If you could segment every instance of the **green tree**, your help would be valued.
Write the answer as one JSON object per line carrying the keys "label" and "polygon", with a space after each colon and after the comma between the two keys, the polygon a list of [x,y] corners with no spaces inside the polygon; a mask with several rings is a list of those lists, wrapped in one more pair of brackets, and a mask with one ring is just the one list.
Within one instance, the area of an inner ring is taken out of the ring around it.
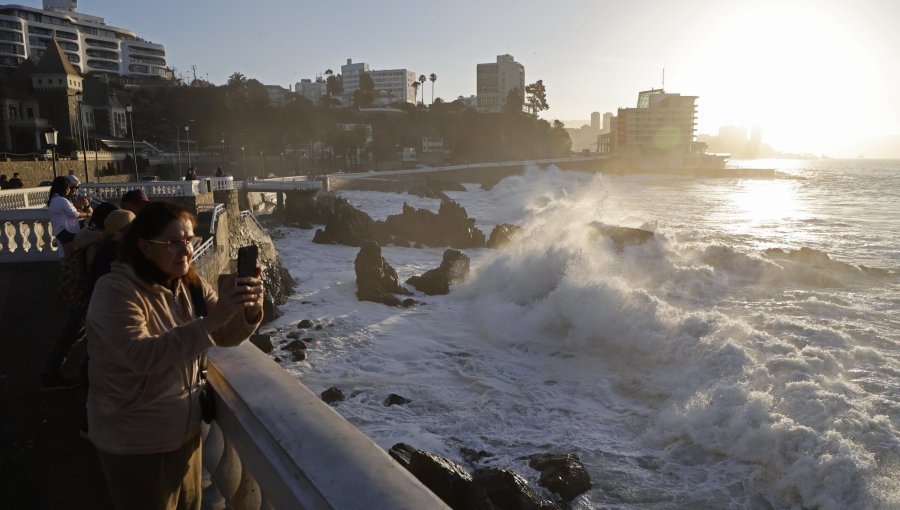
{"label": "green tree", "polygon": [[432,101],[431,99],[432,105],[434,102],[434,84],[438,77],[435,73],[431,73],[429,77],[429,79],[431,83]]}
{"label": "green tree", "polygon": [[549,105],[546,99],[546,89],[541,79],[534,83],[530,84],[525,87],[525,91],[528,96],[528,102],[532,115],[535,116],[541,111],[549,110]]}
{"label": "green tree", "polygon": [[369,73],[364,72],[360,74],[359,81],[359,88],[353,93],[354,105],[363,107],[371,105],[375,98],[375,87],[374,82]]}
{"label": "green tree", "polygon": [[227,82],[227,86],[231,87],[235,87],[239,88],[244,86],[247,80],[245,76],[239,72],[234,72],[229,78]]}
{"label": "green tree", "polygon": [[423,74],[418,77],[418,78],[422,91],[422,103],[424,106],[424,86],[427,80],[427,77]]}
{"label": "green tree", "polygon": [[414,81],[412,84],[413,87],[415,92],[414,94],[416,103],[418,100],[418,91],[421,85],[418,81]]}
{"label": "green tree", "polygon": [[340,95],[344,92],[342,77],[339,75],[335,75],[331,69],[327,69],[325,72],[326,92],[329,98]]}
{"label": "green tree", "polygon": [[521,114],[523,102],[524,100],[522,91],[519,87],[515,87],[508,92],[504,106],[504,110],[506,113],[517,114]]}

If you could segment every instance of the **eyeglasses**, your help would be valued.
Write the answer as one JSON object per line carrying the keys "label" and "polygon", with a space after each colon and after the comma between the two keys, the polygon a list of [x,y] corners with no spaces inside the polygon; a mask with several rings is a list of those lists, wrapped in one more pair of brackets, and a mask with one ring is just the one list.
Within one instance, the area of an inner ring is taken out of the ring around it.
{"label": "eyeglasses", "polygon": [[171,253],[175,254],[180,252],[183,250],[187,250],[193,252],[202,244],[203,238],[196,236],[192,236],[187,238],[176,240],[162,241],[150,239],[147,240],[148,242],[161,245],[166,245]]}

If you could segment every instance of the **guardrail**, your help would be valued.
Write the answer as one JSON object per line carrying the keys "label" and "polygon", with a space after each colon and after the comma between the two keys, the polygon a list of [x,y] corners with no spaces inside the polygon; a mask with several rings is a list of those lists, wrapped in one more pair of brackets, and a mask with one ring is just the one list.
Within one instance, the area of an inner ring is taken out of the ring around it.
{"label": "guardrail", "polygon": [[27,188],[8,190],[0,190],[0,209],[18,209],[40,207],[45,206],[48,199],[50,187],[44,187]]}
{"label": "guardrail", "polygon": [[211,473],[213,482],[228,508],[243,509],[278,508],[283,509],[333,509],[360,510],[374,508],[389,510],[411,509],[444,509],[448,507],[378,446],[291,375],[282,369],[251,343],[231,348],[214,348],[210,351],[208,380],[215,392],[217,419],[208,427],[203,446],[203,465]]}
{"label": "guardrail", "polygon": [[243,182],[243,189],[247,191],[256,192],[298,191],[317,191],[322,189],[323,186],[321,181],[296,180],[249,180]]}
{"label": "guardrail", "polygon": [[0,262],[7,263],[45,261],[57,260],[60,256],[52,239],[49,208],[32,208],[30,209],[0,210]]}

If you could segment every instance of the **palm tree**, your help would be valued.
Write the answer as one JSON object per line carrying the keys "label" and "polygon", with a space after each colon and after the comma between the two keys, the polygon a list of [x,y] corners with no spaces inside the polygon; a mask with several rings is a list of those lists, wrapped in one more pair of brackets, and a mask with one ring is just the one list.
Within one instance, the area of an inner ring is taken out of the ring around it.
{"label": "palm tree", "polygon": [[438,78],[436,74],[435,73],[431,73],[429,77],[430,82],[431,80],[432,88],[432,95],[431,102],[433,105],[434,101],[434,83],[437,79]]}
{"label": "palm tree", "polygon": [[[420,84],[420,85],[424,86],[427,80],[427,77],[423,74],[421,75],[420,75],[418,80]],[[424,106],[424,87],[422,87],[422,102]]]}
{"label": "palm tree", "polygon": [[412,85],[415,91],[414,97],[415,97],[414,103],[418,102],[418,90],[421,84],[417,81],[413,81]]}

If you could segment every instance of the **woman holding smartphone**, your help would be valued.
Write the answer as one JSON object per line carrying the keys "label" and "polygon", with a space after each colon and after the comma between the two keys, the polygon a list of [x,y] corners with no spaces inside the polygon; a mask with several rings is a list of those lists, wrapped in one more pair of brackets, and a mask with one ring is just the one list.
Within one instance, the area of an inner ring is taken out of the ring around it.
{"label": "woman holding smartphone", "polygon": [[[97,448],[115,508],[199,509],[201,500],[200,409],[199,356],[212,346],[236,346],[253,334],[263,317],[263,288],[258,269],[255,276],[240,277],[233,275],[222,284],[219,295],[192,270],[191,259],[201,239],[194,235],[195,217],[188,211],[173,203],[155,202],[146,206],[135,218],[121,243],[119,261],[113,264],[111,272],[98,280],[87,314],[88,350],[90,354],[88,408],[89,436]],[[209,311],[204,318],[198,311],[204,307]]]}
{"label": "woman holding smartphone", "polygon": [[50,212],[51,227],[52,233],[64,251],[65,256],[70,256],[75,250],[68,250],[67,246],[73,241],[80,228],[80,222],[91,215],[89,201],[85,205],[80,199],[76,205],[73,200],[80,184],[74,176],[58,176],[52,181],[47,204]]}

